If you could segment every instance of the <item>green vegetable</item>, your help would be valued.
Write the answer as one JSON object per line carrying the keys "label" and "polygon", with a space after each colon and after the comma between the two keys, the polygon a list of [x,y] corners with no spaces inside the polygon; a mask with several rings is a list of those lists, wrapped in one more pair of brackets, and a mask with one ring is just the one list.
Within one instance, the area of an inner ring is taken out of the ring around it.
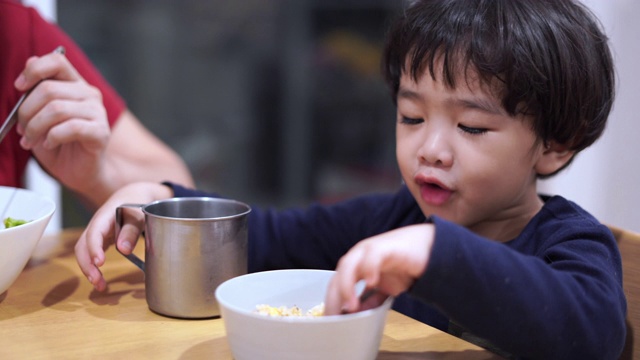
{"label": "green vegetable", "polygon": [[27,220],[16,219],[10,218],[12,217],[8,217],[4,219],[4,222],[5,228],[9,228],[17,226],[22,225],[28,222]]}

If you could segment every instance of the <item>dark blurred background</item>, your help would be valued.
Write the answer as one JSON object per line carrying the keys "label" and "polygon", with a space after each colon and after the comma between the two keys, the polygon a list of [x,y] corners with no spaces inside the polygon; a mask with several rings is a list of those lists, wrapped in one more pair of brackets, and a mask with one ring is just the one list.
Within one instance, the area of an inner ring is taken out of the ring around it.
{"label": "dark blurred background", "polygon": [[[380,75],[379,66],[384,36],[390,21],[403,7],[401,0],[332,0],[106,1],[58,0],[58,23],[82,47],[143,123],[184,158],[193,173],[198,187],[254,204],[284,207],[316,201],[327,202],[362,193],[397,189],[400,180],[395,161],[394,108],[386,86]],[[64,193],[64,227],[85,223],[88,217],[81,206]]]}

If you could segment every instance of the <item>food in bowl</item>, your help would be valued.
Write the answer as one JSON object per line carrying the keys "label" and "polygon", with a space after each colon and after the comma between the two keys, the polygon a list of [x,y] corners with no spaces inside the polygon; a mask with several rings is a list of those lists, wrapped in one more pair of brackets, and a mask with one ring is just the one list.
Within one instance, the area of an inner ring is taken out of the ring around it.
{"label": "food in bowl", "polygon": [[295,305],[291,307],[283,306],[276,307],[265,304],[260,304],[256,306],[256,313],[267,316],[282,317],[294,316],[295,317],[318,317],[324,315],[324,302],[311,308],[305,312],[299,307]]}
{"label": "food in bowl", "polygon": [[3,220],[3,221],[5,228],[9,228],[19,226],[25,224],[30,221],[20,219],[16,219],[9,217],[8,217]]}
{"label": "food in bowl", "polygon": [[[56,208],[55,203],[47,197],[31,190],[0,186],[0,210],[14,219],[29,219],[29,221],[20,225],[6,228],[0,227],[0,294],[4,293],[13,283],[24,269],[32,254]],[[4,219],[6,215],[0,215]]]}
{"label": "food in bowl", "polygon": [[[333,271],[296,269],[297,270],[277,270],[252,273],[232,278],[218,286],[215,293],[225,327],[228,342],[234,359],[239,360],[285,360],[289,359],[322,360],[328,359],[337,360],[369,360],[376,359],[386,319],[386,315],[394,299],[389,298],[381,305],[375,308],[355,313],[341,315],[307,316],[267,316],[259,314],[256,310],[256,304],[266,304],[273,307],[286,306],[290,307],[294,305],[301,309],[311,309],[324,301],[328,285],[334,273]],[[355,290],[362,290],[363,285]]]}

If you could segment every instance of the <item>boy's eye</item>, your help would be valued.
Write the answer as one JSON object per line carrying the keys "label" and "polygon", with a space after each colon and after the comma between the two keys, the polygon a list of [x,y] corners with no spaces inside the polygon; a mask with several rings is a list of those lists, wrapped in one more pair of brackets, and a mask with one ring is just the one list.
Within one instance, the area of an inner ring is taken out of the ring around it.
{"label": "boy's eye", "polygon": [[418,118],[410,118],[403,116],[402,115],[401,122],[401,123],[411,125],[419,124],[419,123],[423,122],[423,120]]}
{"label": "boy's eye", "polygon": [[462,131],[473,135],[477,135],[486,133],[488,130],[485,128],[478,128],[470,127],[460,124],[458,126]]}

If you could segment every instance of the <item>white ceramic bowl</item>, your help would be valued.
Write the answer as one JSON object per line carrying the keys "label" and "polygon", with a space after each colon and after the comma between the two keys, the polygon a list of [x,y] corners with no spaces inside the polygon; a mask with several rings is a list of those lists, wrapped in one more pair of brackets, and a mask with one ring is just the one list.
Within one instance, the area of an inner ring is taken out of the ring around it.
{"label": "white ceramic bowl", "polygon": [[339,360],[376,359],[386,319],[386,315],[392,303],[391,297],[382,305],[376,308],[352,314],[309,318],[295,317],[271,317],[256,313],[256,305],[264,304],[276,307],[283,306],[291,307],[295,305],[305,311],[323,302],[328,284],[334,272],[321,270],[276,270],[248,274],[233,278],[221,284],[216,290],[215,294],[221,310],[221,315],[225,325],[227,337],[233,355],[236,360],[251,360],[258,359],[269,360],[306,359]]}
{"label": "white ceramic bowl", "polygon": [[[30,190],[0,186],[0,233],[0,294],[4,293],[13,283],[25,267],[55,210],[55,203],[47,197]],[[30,221],[25,224],[5,229],[3,220],[7,217]]]}

